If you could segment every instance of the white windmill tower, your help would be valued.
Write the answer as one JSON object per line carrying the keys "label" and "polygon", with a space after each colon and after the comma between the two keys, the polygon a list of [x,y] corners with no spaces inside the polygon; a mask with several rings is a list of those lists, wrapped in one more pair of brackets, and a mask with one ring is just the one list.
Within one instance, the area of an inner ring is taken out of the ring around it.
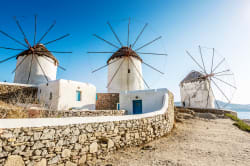
{"label": "white windmill tower", "polygon": [[90,53],[98,53],[103,54],[108,53],[112,53],[112,54],[107,61],[107,64],[97,69],[92,72],[93,73],[108,66],[108,77],[107,88],[109,93],[119,93],[123,91],[143,90],[146,85],[146,88],[150,88],[146,82],[143,77],[142,68],[142,64],[143,64],[160,73],[165,74],[154,67],[145,62],[138,54],[143,54],[160,55],[167,56],[167,54],[161,53],[150,53],[140,52],[138,51],[147,46],[162,38],[160,36],[136,49],[133,49],[136,43],[143,33],[146,28],[148,24],[146,23],[140,32],[135,41],[131,44],[129,42],[129,36],[130,18],[128,24],[128,33],[127,44],[123,45],[109,22],[106,22],[120,45],[120,47],[110,42],[95,34],[93,35],[97,38],[116,48],[118,50],[115,52],[87,52]]}
{"label": "white windmill tower", "polygon": [[25,49],[18,49],[14,48],[0,47],[0,48],[4,49],[13,50],[18,50],[23,51],[17,55],[8,58],[1,61],[0,62],[1,63],[5,62],[11,59],[16,58],[17,60],[16,68],[14,69],[12,73],[14,73],[15,71],[14,83],[31,84],[38,84],[45,83],[49,81],[56,80],[56,76],[57,70],[58,67],[64,70],[66,69],[60,66],[58,60],[51,54],[54,53],[72,53],[70,52],[66,52],[50,51],[44,46],[49,44],[62,39],[70,35],[68,34],[67,34],[57,39],[41,44],[41,42],[44,38],[55,25],[55,21],[44,34],[38,42],[36,42],[37,20],[37,16],[35,16],[35,31],[33,45],[32,47],[26,36],[18,20],[15,18],[16,23],[19,29],[22,33],[23,34],[25,43],[22,42],[12,37],[6,33],[0,30],[0,33],[4,35],[13,40],[19,44],[25,47]]}
{"label": "white windmill tower", "polygon": [[187,107],[210,108],[215,108],[215,107],[219,108],[224,107],[231,102],[236,89],[234,75],[232,71],[229,68],[226,62],[225,58],[221,57],[218,53],[214,48],[210,48],[204,47],[199,46],[199,51],[201,59],[201,64],[187,51],[186,52],[199,68],[200,69],[191,72],[181,81],[180,86],[181,99],[182,105]]}

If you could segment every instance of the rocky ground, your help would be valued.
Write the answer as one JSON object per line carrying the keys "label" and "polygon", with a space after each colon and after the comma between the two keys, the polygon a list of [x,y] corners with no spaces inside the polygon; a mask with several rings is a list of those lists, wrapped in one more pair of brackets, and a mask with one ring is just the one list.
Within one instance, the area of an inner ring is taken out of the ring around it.
{"label": "rocky ground", "polygon": [[229,119],[218,119],[211,115],[206,115],[202,118],[193,118],[186,114],[184,117],[186,119],[181,122],[177,123],[175,128],[172,133],[168,136],[152,142],[143,147],[139,147],[122,150],[112,155],[107,157],[107,161],[104,163],[99,164],[103,165],[137,166],[193,166],[223,165],[242,166],[246,166],[250,165],[250,133],[239,130],[236,126],[232,125],[234,122]]}

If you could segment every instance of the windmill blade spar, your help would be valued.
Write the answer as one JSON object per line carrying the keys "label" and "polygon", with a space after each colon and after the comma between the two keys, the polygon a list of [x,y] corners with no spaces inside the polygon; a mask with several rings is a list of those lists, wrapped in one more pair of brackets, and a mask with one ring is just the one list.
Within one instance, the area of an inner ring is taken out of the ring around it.
{"label": "windmill blade spar", "polygon": [[186,52],[194,62],[198,65],[200,69],[202,69],[203,72],[206,73],[204,70],[204,68],[202,68],[202,67],[195,59],[187,50]]}
{"label": "windmill blade spar", "polygon": [[118,61],[119,60],[121,59],[117,59],[113,61],[108,64],[107,64],[96,69],[92,71],[92,73],[96,72],[108,66],[109,65],[114,63]]}
{"label": "windmill blade spar", "polygon": [[119,66],[115,72],[107,86],[107,89],[109,87],[113,80],[116,75],[121,67],[125,60],[125,57],[122,62],[121,62]]}
{"label": "windmill blade spar", "polygon": [[201,51],[201,46],[199,46],[199,49],[202,62],[203,66],[203,69],[206,74],[207,74],[204,62],[203,58],[202,49]]}
{"label": "windmill blade spar", "polygon": [[27,45],[23,44],[23,43],[16,39],[4,32],[0,30],[0,34],[1,33],[12,40],[21,45],[27,48]]}
{"label": "windmill blade spar", "polygon": [[9,60],[17,57],[19,55],[14,55],[16,56],[12,56],[3,60],[0,61],[0,64]]}
{"label": "windmill blade spar", "polygon": [[14,48],[4,47],[0,47],[2,49],[13,50],[18,51],[21,50],[19,51],[24,51],[26,49],[20,49]]}
{"label": "windmill blade spar", "polygon": [[149,85],[147,83],[139,71],[131,58],[129,56],[129,61],[133,62],[132,63],[132,64],[141,78],[146,86],[147,86],[148,89],[150,89]]}
{"label": "windmill blade spar", "polygon": [[149,53],[141,52],[137,52],[135,53],[140,54],[153,55],[159,55],[168,56],[168,54],[160,53]]}
{"label": "windmill blade spar", "polygon": [[136,49],[134,50],[137,51],[149,45],[162,38],[162,36],[160,36],[151,41]]}
{"label": "windmill blade spar", "polygon": [[22,62],[19,62],[15,69],[12,71],[12,75],[19,67],[19,66],[23,65],[22,64],[28,56],[26,56],[20,61]]}
{"label": "windmill blade spar", "polygon": [[98,39],[103,41],[112,46],[116,48],[120,48],[119,47],[110,42],[95,34],[92,35],[97,38],[98,38]]}
{"label": "windmill blade spar", "polygon": [[152,66],[144,62],[141,62],[144,64],[154,70],[160,73],[160,74],[164,75],[164,73]]}
{"label": "windmill blade spar", "polygon": [[43,44],[46,45],[47,45],[55,42],[63,39],[71,35],[69,34],[65,34],[67,35],[63,35],[63,36],[56,39],[48,42],[46,43]]}
{"label": "windmill blade spar", "polygon": [[56,23],[56,22],[55,20],[52,24],[44,34],[38,42],[38,43],[42,43],[41,42],[45,37],[52,29],[55,25]]}
{"label": "windmill blade spar", "polygon": [[16,18],[15,16],[14,19],[19,29],[24,37],[24,39],[29,48],[31,47],[30,43],[29,43],[25,33],[24,32],[19,22]]}
{"label": "windmill blade spar", "polygon": [[148,25],[148,23],[146,23],[141,31],[132,45],[131,48],[133,48],[140,37],[144,31],[145,29]]}
{"label": "windmill blade spar", "polygon": [[35,15],[35,19],[34,28],[34,37],[33,44],[34,46],[36,42],[37,28],[37,15]]}
{"label": "windmill blade spar", "polygon": [[107,22],[108,25],[115,37],[120,44],[122,48],[123,45],[120,40],[116,33],[115,32],[113,28],[109,22]]}
{"label": "windmill blade spar", "polygon": [[221,89],[212,78],[211,80],[220,92],[226,99],[230,104],[230,100],[229,99]]}

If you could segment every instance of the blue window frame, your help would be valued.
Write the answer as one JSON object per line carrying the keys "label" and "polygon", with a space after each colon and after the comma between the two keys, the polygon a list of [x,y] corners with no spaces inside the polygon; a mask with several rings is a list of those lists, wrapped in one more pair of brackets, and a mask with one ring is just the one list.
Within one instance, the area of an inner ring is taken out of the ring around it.
{"label": "blue window frame", "polygon": [[117,110],[120,110],[120,103],[117,103]]}
{"label": "blue window frame", "polygon": [[81,91],[76,91],[76,101],[81,101]]}

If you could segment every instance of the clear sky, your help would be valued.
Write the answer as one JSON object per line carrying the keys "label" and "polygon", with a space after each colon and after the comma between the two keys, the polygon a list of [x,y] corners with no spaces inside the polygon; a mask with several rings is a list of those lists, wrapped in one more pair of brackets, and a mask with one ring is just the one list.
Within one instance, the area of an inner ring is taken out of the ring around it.
{"label": "clear sky", "polygon": [[[184,50],[189,50],[197,57],[198,49],[198,45],[216,48],[222,56],[226,58],[231,70],[234,72],[238,90],[234,96],[233,103],[250,103],[250,78],[249,74],[250,70],[250,0],[136,0],[109,0],[104,1],[96,0],[75,1],[57,0],[38,0],[34,1],[28,0],[10,0],[8,1],[1,1],[0,12],[0,29],[21,40],[22,36],[14,22],[13,16],[17,16],[21,23],[29,39],[32,40],[33,36],[33,15],[38,14],[38,39],[51,24],[55,19],[57,23],[55,27],[44,41],[48,41],[69,33],[72,35],[68,38],[57,42],[48,46],[48,49],[62,51],[73,51],[73,54],[61,54],[55,55],[58,59],[61,65],[67,68],[67,72],[58,71],[58,78],[61,78],[92,83],[96,85],[99,92],[104,92],[106,86],[107,70],[100,71],[99,73],[91,74],[91,70],[105,64],[109,55],[92,55],[85,53],[88,51],[114,51],[107,45],[94,39],[91,35],[95,33],[115,42],[115,39],[105,23],[109,20],[114,26],[118,34],[122,39],[126,39],[126,21],[124,24],[124,18],[132,18],[136,22],[131,29],[131,40],[136,38],[135,37],[146,21],[150,26],[149,31],[138,45],[154,39],[158,35],[163,35],[163,40],[152,50],[156,52],[161,49],[166,51],[168,55],[167,59],[157,56],[144,58],[150,63],[164,71],[165,75],[162,77],[157,73],[143,68],[143,73],[150,83],[152,88],[157,88],[166,87],[174,93],[176,101],[180,100],[179,93],[179,83],[189,71],[196,68],[195,64],[191,60],[186,54]],[[5,81],[12,82],[14,75],[10,73],[15,67],[16,60],[14,59],[3,64],[0,64],[0,80]],[[19,48],[21,47],[2,35],[0,35],[0,46]],[[0,50],[0,60],[19,53],[12,51]]]}

